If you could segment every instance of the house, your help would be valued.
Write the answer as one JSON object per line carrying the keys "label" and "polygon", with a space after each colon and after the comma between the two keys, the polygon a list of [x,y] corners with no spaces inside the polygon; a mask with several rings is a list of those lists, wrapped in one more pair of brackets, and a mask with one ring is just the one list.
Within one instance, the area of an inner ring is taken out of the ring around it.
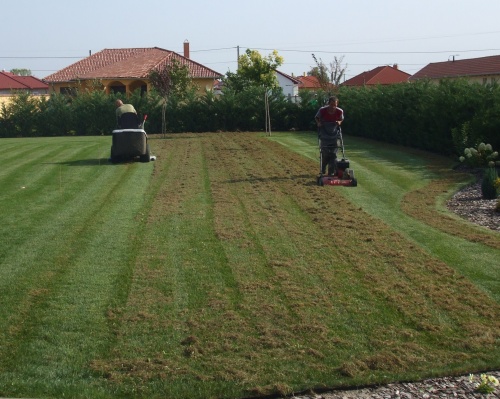
{"label": "house", "polygon": [[[298,79],[277,70],[275,70],[275,75],[279,86],[282,90],[283,94],[290,100],[288,101],[296,102],[298,98],[298,87],[300,83]],[[220,80],[215,80],[213,83],[213,89],[214,93],[218,95],[222,94],[222,91],[224,86],[224,82]]]}
{"label": "house", "polygon": [[300,84],[299,80],[291,76],[277,70],[276,71],[276,76],[279,86],[282,88],[283,94],[290,100],[288,101],[297,102],[299,89],[299,84]]}
{"label": "house", "polygon": [[368,71],[366,71],[347,80],[340,85],[342,86],[365,86],[388,85],[407,82],[411,75],[399,69],[396,63],[394,66],[380,66]]}
{"label": "house", "polygon": [[321,86],[317,77],[304,74],[303,76],[297,76],[299,77],[295,78],[299,80],[299,91],[305,90],[312,91],[316,91],[321,89]]}
{"label": "house", "polygon": [[49,86],[41,80],[32,76],[21,76],[5,71],[0,71],[0,103],[5,103],[9,102],[13,94],[19,91],[24,91],[36,96],[41,96],[48,95],[49,90]]}
{"label": "house", "polygon": [[145,93],[151,89],[151,84],[148,78],[151,71],[162,68],[167,64],[175,60],[188,68],[190,76],[198,87],[199,91],[212,90],[214,79],[222,78],[221,74],[194,61],[189,58],[189,42],[184,42],[184,55],[180,55],[174,52],[157,47],[149,48],[138,48],[104,49],[57,72],[45,77],[44,81],[49,84],[51,91],[58,93],[71,93],[77,86],[86,89],[92,89],[97,85],[108,93],[117,92],[123,93],[128,95],[138,89]]}
{"label": "house", "polygon": [[445,62],[431,63],[426,66],[412,76],[409,81],[414,81],[424,79],[437,82],[443,79],[454,79],[465,78],[472,82],[485,84],[489,83],[500,82],[500,55],[491,56],[469,59],[457,60],[453,59]]}

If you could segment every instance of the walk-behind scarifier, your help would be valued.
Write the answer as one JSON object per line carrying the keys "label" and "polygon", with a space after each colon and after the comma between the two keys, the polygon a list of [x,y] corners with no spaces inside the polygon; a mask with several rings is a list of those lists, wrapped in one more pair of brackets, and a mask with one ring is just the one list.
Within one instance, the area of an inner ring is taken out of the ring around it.
{"label": "walk-behind scarifier", "polygon": [[[335,122],[331,123],[324,123],[319,130],[318,135],[320,154],[320,174],[316,180],[319,186],[327,185],[352,186],[353,187],[357,186],[357,181],[354,176],[354,171],[350,167],[350,162],[345,156],[341,127]],[[342,159],[337,160],[337,154],[339,147],[342,152]],[[324,159],[330,160],[329,165],[323,165]],[[326,168],[328,166],[328,174],[324,176],[323,172]]]}
{"label": "walk-behind scarifier", "polygon": [[119,122],[121,129],[113,130],[112,133],[112,142],[110,160],[113,163],[129,161],[134,160],[137,156],[141,162],[147,162],[154,161],[157,157],[150,155],[150,148],[144,126],[148,115],[145,115],[143,122],[139,124],[139,119],[135,113],[125,113],[120,118]]}

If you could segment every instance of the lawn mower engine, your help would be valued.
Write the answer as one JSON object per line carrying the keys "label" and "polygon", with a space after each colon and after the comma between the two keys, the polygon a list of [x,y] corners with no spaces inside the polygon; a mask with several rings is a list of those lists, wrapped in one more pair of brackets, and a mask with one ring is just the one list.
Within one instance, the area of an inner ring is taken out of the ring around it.
{"label": "lawn mower engine", "polygon": [[336,162],[336,171],[334,175],[320,175],[317,180],[318,185],[322,186],[326,185],[345,186],[350,186],[354,187],[357,186],[357,181],[354,176],[354,171],[349,168],[350,164],[348,159],[343,158]]}

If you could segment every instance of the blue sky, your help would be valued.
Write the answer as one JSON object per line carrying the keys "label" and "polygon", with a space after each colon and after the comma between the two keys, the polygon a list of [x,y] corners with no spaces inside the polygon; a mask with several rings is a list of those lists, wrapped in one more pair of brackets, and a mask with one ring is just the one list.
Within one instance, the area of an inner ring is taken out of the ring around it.
{"label": "blue sky", "polygon": [[347,65],[347,78],[382,65],[398,64],[401,70],[413,74],[429,63],[494,55],[500,55],[500,0],[479,0],[475,2],[463,2],[455,0],[346,0],[342,1],[268,0],[237,1],[221,0],[149,0],[131,1],[88,0],[84,2],[67,0],[2,0],[0,32],[0,70],[19,68],[31,69],[35,76],[42,78],[80,59],[105,48],[158,47],[182,53],[185,39],[190,43],[191,58],[223,74],[229,71],[235,72],[238,46],[241,54],[248,48],[255,49],[265,56],[276,49],[285,61],[280,70],[285,73],[299,75],[310,70],[313,65],[312,52],[327,65],[336,57],[343,57],[343,63]]}

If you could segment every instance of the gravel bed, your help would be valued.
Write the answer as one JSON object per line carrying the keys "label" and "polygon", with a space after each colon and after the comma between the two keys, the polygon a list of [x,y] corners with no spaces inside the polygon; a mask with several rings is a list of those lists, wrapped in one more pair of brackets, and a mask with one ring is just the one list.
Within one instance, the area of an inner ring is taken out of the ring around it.
{"label": "gravel bed", "polygon": [[[471,382],[468,375],[456,377],[450,377],[429,379],[418,382],[404,383],[396,383],[375,387],[371,387],[355,390],[341,390],[318,394],[310,394],[299,396],[293,396],[293,398],[300,399],[391,399],[414,399],[451,398],[474,398],[493,399],[500,398],[500,387],[496,387],[495,391],[488,395],[475,392],[476,385],[479,378],[479,374],[475,374],[476,382]],[[493,376],[500,380],[500,371],[485,373],[489,376]]]}
{"label": "gravel bed", "polygon": [[454,195],[447,203],[447,208],[458,215],[474,223],[488,228],[495,231],[500,231],[500,212],[496,212],[495,209],[498,199],[488,200],[482,199],[480,182],[476,183],[466,187]]}

